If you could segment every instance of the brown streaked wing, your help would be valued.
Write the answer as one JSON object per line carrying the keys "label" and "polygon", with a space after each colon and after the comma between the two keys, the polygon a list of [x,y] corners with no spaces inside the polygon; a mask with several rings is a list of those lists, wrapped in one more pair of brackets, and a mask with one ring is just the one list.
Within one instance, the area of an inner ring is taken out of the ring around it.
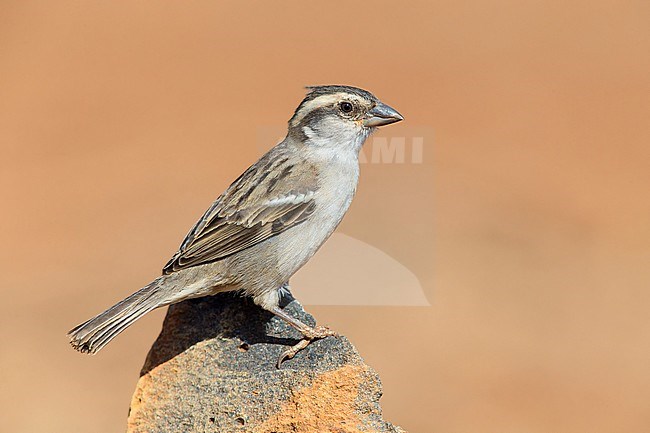
{"label": "brown streaked wing", "polygon": [[314,210],[315,206],[313,198],[316,185],[315,170],[309,165],[302,163],[294,165],[290,159],[277,154],[273,158],[270,152],[238,178],[215,202],[197,223],[184,240],[179,250],[163,268],[163,274],[169,274],[183,269],[216,261],[251,247],[305,221]]}

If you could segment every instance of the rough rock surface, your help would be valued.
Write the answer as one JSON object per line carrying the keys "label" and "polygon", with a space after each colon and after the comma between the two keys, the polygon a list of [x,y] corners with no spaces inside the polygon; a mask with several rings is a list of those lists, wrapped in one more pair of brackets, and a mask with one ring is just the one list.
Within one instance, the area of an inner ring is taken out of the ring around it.
{"label": "rough rock surface", "polygon": [[[154,432],[161,433],[194,432],[330,432],[341,433],[364,432],[405,432],[400,428],[382,420],[380,407],[381,385],[378,375],[365,364],[352,344],[344,337],[331,337],[315,342],[277,369],[275,364],[280,353],[289,344],[295,344],[301,336],[281,320],[253,305],[249,300],[228,293],[214,296],[186,301],[170,307],[161,333],[147,357],[131,403],[128,421],[128,433]],[[288,312],[306,323],[313,324],[315,320],[304,311],[297,301],[289,299]]]}

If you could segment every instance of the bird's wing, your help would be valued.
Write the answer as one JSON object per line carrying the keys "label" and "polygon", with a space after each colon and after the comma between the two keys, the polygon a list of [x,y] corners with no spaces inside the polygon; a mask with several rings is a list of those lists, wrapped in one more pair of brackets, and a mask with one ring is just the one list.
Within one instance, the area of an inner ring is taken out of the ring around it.
{"label": "bird's wing", "polygon": [[315,210],[314,194],[316,190],[316,173],[314,167],[306,163],[294,164],[290,157],[269,153],[240,176],[215,202],[197,223],[184,240],[179,250],[163,268],[163,273],[168,274],[187,268],[216,261],[251,247],[305,221]]}

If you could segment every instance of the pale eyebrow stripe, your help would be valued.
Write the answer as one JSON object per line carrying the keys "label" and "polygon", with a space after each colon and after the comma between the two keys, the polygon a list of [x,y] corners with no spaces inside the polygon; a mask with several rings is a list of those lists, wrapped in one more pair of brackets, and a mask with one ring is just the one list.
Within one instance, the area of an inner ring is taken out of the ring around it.
{"label": "pale eyebrow stripe", "polygon": [[342,92],[324,95],[319,96],[304,104],[296,114],[292,120],[291,126],[297,126],[304,118],[308,114],[316,108],[326,106],[332,104],[337,101],[344,98],[350,100],[363,101],[363,98],[354,94]]}
{"label": "pale eyebrow stripe", "polygon": [[294,117],[292,124],[294,126],[300,123],[300,122],[305,116],[316,108],[328,105],[333,103],[339,99],[344,94],[340,93],[332,94],[322,95],[311,100],[304,104],[296,114]]}

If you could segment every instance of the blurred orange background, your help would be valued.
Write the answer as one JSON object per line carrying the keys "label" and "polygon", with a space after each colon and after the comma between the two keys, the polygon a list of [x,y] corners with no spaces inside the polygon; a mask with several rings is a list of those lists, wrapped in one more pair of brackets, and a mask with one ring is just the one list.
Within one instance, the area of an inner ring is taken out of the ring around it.
{"label": "blurred orange background", "polygon": [[82,356],[68,347],[65,331],[155,278],[193,223],[217,195],[260,154],[255,132],[266,125],[284,125],[304,94],[303,85],[341,83],[368,88],[407,117],[389,133],[406,136],[413,127],[433,128],[436,139],[425,142],[424,164],[364,166],[358,196],[340,231],[375,246],[407,266],[420,280],[431,307],[310,307],[316,317],[349,337],[384,380],[384,417],[412,432],[650,432],[650,223],[650,101],[650,4],[646,1],[446,1],[401,3],[378,1],[360,3],[243,2],[58,2],[4,1],[0,3],[0,178],[0,264],[0,432],[112,432],[124,430],[128,406],[142,362],[161,325],[163,310],[148,315],[95,357]]}

